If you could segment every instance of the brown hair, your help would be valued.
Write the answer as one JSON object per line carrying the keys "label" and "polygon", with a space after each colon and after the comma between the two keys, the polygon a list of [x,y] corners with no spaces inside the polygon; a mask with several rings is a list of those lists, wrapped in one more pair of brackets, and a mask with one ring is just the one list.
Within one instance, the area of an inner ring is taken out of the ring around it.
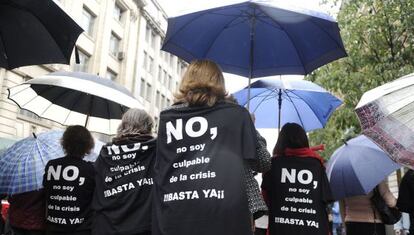
{"label": "brown hair", "polygon": [[204,106],[202,105],[212,106],[219,101],[224,99],[227,94],[225,88],[224,76],[220,68],[217,64],[212,61],[208,60],[194,60],[188,67],[183,77],[179,86],[179,91],[174,95],[177,102],[185,102],[192,106]]}
{"label": "brown hair", "polygon": [[94,146],[94,140],[91,134],[85,127],[78,125],[69,126],[65,131],[61,140],[61,144],[66,154],[71,157],[78,158],[83,158],[85,155],[90,153]]}

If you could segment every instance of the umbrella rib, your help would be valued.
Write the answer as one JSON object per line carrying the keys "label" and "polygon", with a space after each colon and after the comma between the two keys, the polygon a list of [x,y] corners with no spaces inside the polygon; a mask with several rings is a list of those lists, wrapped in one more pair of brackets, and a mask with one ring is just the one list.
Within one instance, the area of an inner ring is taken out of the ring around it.
{"label": "umbrella rib", "polygon": [[[273,22],[279,26],[281,30],[285,32],[287,36],[290,40],[290,41],[296,50],[298,56],[303,68],[306,70],[304,65],[302,56],[299,52],[292,38],[285,28],[281,25],[275,20],[271,17],[265,12],[262,9],[261,12],[265,15]],[[274,26],[265,21],[264,21],[259,18],[258,20],[273,27],[275,27]],[[305,72],[306,75],[306,71]]]}
{"label": "umbrella rib", "polygon": [[[222,28],[214,38],[214,39],[210,44],[207,49],[206,52],[205,52],[203,57],[206,58],[207,54],[211,51],[210,50],[217,40],[218,38],[224,30],[225,29],[232,23],[238,19],[240,18],[234,18],[231,20],[226,24]],[[242,21],[241,23],[242,23],[246,21]]]}
{"label": "umbrella rib", "polygon": [[[48,91],[49,91],[48,87],[46,87],[43,89],[42,90],[42,91],[38,93],[35,91],[34,90],[30,85],[28,88],[24,89],[25,90],[30,88],[35,92],[37,96],[34,97],[22,105],[20,106],[23,107],[35,99],[40,96],[40,97],[44,98],[44,97],[40,95]],[[31,112],[35,113],[32,111],[31,111]],[[26,110],[28,110],[27,108]],[[40,116],[39,114],[38,116]]]}
{"label": "umbrella rib", "polygon": [[292,102],[292,106],[293,106],[295,110],[298,115],[298,117],[302,125],[302,127],[306,128],[305,127],[303,121],[296,106],[292,100],[288,93],[289,92],[287,91],[292,92],[288,90],[283,90],[283,91],[291,102]]}
{"label": "umbrella rib", "polygon": [[263,97],[263,98],[256,107],[253,112],[254,113],[259,107],[263,102],[267,100],[267,98],[271,96],[273,91],[275,90],[273,89],[268,89],[270,92]]}
{"label": "umbrella rib", "polygon": [[[57,96],[54,100],[58,100],[59,99],[65,95],[71,90],[69,89],[66,90]],[[49,100],[48,100],[51,104],[48,105],[43,111],[40,115],[40,116],[44,116],[43,115],[52,105],[56,105],[56,104]],[[45,98],[39,94],[37,95],[40,96],[43,98]],[[53,85],[51,89],[55,88],[53,87]],[[47,100],[46,97],[45,99]],[[58,104],[57,106],[59,106]]]}
{"label": "umbrella rib", "polygon": [[[187,22],[178,30],[176,32],[174,35],[174,36],[176,35],[186,27],[194,21],[204,16],[205,15],[213,13],[208,11],[210,10],[205,10],[207,11],[202,14],[198,15],[193,19],[192,20]],[[171,38],[163,43],[165,46],[165,44],[169,43],[169,41],[174,37],[171,37]],[[222,7],[215,10],[220,10],[227,7],[228,6],[226,6]]]}
{"label": "umbrella rib", "polygon": [[76,99],[75,100],[72,104],[69,110],[69,112],[65,119],[63,123],[67,123],[66,122],[70,115],[73,111],[73,109],[75,106],[80,100],[80,98]]}
{"label": "umbrella rib", "polygon": [[[311,105],[309,105],[309,103],[304,99],[303,99],[297,94],[292,90],[290,92],[294,94],[298,97],[305,103],[306,103],[309,108],[316,114],[315,110],[313,109]],[[323,121],[320,120],[318,116],[319,115],[315,115],[319,121],[322,125],[323,126],[324,126]]]}

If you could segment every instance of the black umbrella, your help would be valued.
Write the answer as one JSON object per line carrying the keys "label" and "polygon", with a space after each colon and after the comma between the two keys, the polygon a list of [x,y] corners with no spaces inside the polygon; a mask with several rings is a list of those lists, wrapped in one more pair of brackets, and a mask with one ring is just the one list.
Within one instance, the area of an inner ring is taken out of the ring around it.
{"label": "black umbrella", "polygon": [[73,48],[78,37],[83,31],[81,27],[55,3],[51,0],[0,0],[0,67],[11,69],[22,66],[54,63],[69,64]]}

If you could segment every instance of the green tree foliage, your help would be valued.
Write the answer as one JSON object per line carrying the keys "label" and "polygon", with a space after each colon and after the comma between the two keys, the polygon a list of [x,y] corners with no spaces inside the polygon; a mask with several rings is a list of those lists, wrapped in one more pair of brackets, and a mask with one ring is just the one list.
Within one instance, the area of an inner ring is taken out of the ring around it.
{"label": "green tree foliage", "polygon": [[317,83],[329,90],[342,99],[344,103],[333,115],[325,128],[311,133],[310,137],[312,144],[324,143],[327,147],[322,156],[328,158],[336,148],[343,144],[343,139],[351,137],[360,133],[360,125],[354,110],[363,93],[368,90],[405,75],[414,72],[414,0],[345,0],[338,16],[338,22],[348,57],[322,67],[306,78]]}

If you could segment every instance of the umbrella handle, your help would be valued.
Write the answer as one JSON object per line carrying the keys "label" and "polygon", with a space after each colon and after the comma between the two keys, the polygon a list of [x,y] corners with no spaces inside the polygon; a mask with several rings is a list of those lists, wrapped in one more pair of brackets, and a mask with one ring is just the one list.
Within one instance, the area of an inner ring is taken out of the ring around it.
{"label": "umbrella handle", "polygon": [[36,139],[37,139],[37,135],[33,132],[32,133],[33,137]]}

